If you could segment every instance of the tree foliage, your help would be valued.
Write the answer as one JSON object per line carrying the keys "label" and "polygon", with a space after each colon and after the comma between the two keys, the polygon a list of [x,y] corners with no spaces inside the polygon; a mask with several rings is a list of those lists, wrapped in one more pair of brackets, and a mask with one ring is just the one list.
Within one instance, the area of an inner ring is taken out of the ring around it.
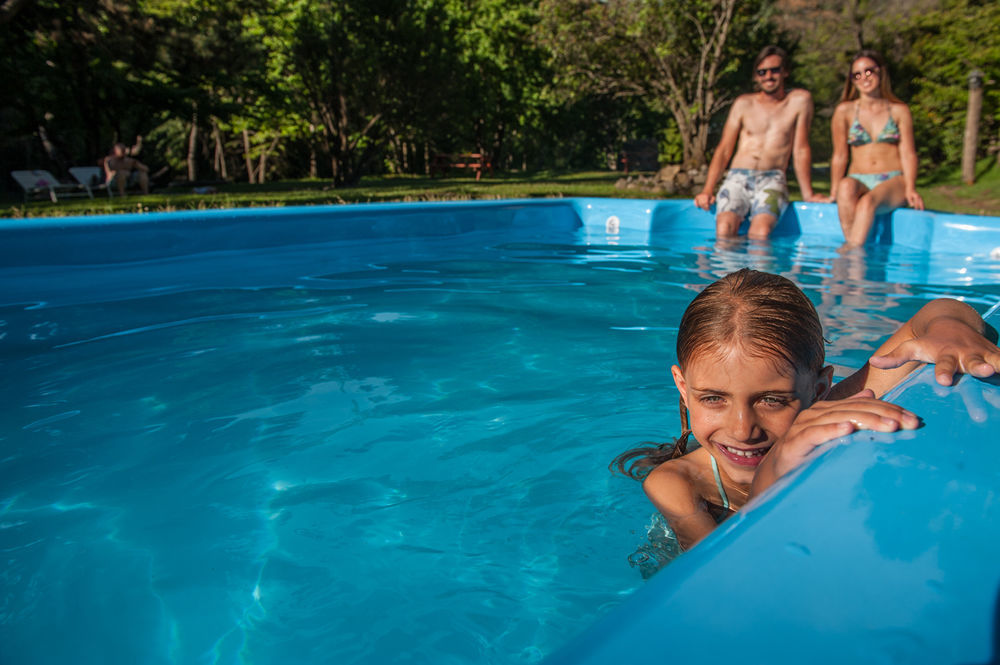
{"label": "tree foliage", "polygon": [[919,15],[900,37],[908,46],[900,59],[903,78],[910,81],[913,91],[911,104],[918,133],[918,150],[925,163],[958,164],[961,160],[968,99],[968,79],[972,70],[980,70],[984,82],[982,114],[979,135],[979,154],[983,155],[989,148],[996,149],[1000,127],[1000,36],[1000,6],[996,2],[969,0],[951,0],[938,10]]}
{"label": "tree foliage", "polygon": [[[178,179],[235,179],[256,182],[278,177],[322,177],[340,186],[375,172],[425,173],[430,156],[438,152],[484,152],[498,168],[616,167],[616,154],[631,138],[658,141],[662,158],[703,164],[732,98],[750,89],[750,64],[759,47],[776,40],[795,51],[793,81],[813,91],[819,118],[836,100],[850,53],[860,45],[884,49],[893,67],[897,92],[912,103],[922,158],[940,164],[959,160],[969,70],[977,66],[986,76],[982,150],[996,144],[1000,113],[996,3],[979,0],[854,0],[834,6],[815,0],[296,0],[0,0],[0,51],[8,76],[0,103],[0,157],[9,169],[43,167],[64,175],[71,164],[94,164],[114,141],[145,137],[142,160]],[[828,123],[817,121],[812,137],[819,147],[829,141]]]}
{"label": "tree foliage", "polygon": [[682,141],[684,162],[697,165],[705,161],[711,120],[738,95],[740,74],[748,71],[747,59],[774,36],[769,21],[770,3],[759,0],[608,0],[602,3],[589,0],[542,0],[542,13],[545,31],[542,38],[549,47],[556,69],[562,73],[558,83],[573,91],[643,97],[656,108],[670,111]]}

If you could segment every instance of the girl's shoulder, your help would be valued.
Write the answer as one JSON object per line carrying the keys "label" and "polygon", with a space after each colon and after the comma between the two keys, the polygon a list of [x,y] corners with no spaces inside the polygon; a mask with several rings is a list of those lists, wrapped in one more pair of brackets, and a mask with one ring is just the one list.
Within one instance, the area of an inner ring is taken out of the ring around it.
{"label": "girl's shoulder", "polygon": [[643,482],[644,491],[652,498],[654,494],[664,501],[681,503],[696,502],[702,499],[706,491],[704,480],[706,472],[711,473],[707,453],[699,448],[680,457],[662,463],[649,473]]}

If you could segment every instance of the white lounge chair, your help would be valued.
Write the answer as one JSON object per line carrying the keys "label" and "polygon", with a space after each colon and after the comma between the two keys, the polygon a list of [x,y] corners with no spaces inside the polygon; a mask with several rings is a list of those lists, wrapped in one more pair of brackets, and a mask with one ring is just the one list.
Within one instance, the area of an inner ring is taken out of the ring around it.
{"label": "white lounge chair", "polygon": [[111,183],[105,180],[105,172],[101,167],[95,166],[79,166],[69,168],[69,172],[79,183],[89,190],[93,199],[93,191],[103,188],[110,198],[112,195]]}
{"label": "white lounge chair", "polygon": [[74,184],[61,183],[56,177],[46,170],[20,170],[11,172],[12,177],[24,189],[24,200],[26,204],[30,198],[41,195],[47,195],[53,203],[58,201],[58,195],[69,196],[81,196],[86,195],[93,198],[92,192],[78,183]]}

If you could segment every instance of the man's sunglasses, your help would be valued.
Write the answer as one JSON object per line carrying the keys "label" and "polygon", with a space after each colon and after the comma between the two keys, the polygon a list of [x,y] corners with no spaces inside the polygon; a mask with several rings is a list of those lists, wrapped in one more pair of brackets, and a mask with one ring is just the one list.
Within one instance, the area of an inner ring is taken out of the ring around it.
{"label": "man's sunglasses", "polygon": [[859,81],[862,77],[866,78],[870,78],[879,72],[879,67],[875,67],[871,68],[867,68],[862,71],[852,72],[852,76],[855,81]]}
{"label": "man's sunglasses", "polygon": [[769,73],[775,75],[779,75],[783,70],[783,66],[776,66],[778,67],[764,68],[760,68],[756,70],[756,75],[761,78],[765,77]]}

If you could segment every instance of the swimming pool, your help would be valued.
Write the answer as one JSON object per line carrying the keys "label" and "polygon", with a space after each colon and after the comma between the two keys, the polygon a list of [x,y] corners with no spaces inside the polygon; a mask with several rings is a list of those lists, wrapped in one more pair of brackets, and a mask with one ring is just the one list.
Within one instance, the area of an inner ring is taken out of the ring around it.
{"label": "swimming pool", "polygon": [[[930,297],[954,293],[983,311],[1000,300],[1000,227],[985,219],[899,211],[864,255],[839,255],[833,206],[796,205],[770,243],[715,243],[711,216],[682,201],[577,200],[362,206],[10,221],[0,231],[0,335],[4,380],[0,547],[5,557],[0,639],[8,663],[310,662],[519,663],[545,659],[606,661],[626,643],[643,650],[642,620],[663,626],[663,611],[694,645],[700,605],[684,589],[698,587],[710,599],[727,577],[776,579],[775,602],[791,603],[795,567],[782,558],[754,559],[743,543],[780,542],[784,556],[822,566],[839,563],[861,504],[924,470],[941,454],[913,452],[917,444],[962,433],[985,441],[998,403],[990,385],[968,381],[940,396],[919,375],[909,389],[929,426],[900,445],[880,444],[869,467],[850,457],[872,449],[843,446],[792,481],[788,496],[750,511],[647,583],[627,563],[653,513],[634,482],[607,474],[607,462],[627,446],[676,433],[676,394],[667,373],[680,312],[699,287],[742,265],[780,272],[800,282],[818,305],[837,367],[857,366],[882,338]],[[972,549],[995,553],[995,510],[982,493],[997,474],[980,448],[964,448],[958,462],[982,475],[919,497],[914,519],[957,493],[966,498],[964,520],[979,527]],[[855,514],[854,520],[828,518],[790,544],[780,525],[794,522],[802,493],[828,515]],[[929,642],[919,617],[903,614],[898,632],[870,631],[888,649]],[[891,541],[882,560],[920,558],[932,541],[916,537]],[[959,583],[941,574],[919,583],[942,599]],[[979,613],[962,636],[974,655],[984,618]],[[895,519],[862,523],[877,540],[896,529]],[[996,573],[970,567],[993,595]],[[834,485],[851,472],[864,492]],[[600,616],[606,618],[580,642],[572,639]],[[956,521],[937,511],[937,533]],[[982,602],[965,594],[958,597],[959,610]],[[977,520],[967,514],[975,499],[983,503]]]}

